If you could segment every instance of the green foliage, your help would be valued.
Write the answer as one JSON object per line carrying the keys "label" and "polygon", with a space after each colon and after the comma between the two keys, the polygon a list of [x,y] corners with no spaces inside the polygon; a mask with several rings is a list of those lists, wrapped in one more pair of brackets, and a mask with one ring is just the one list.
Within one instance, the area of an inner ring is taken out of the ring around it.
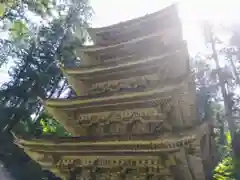
{"label": "green foliage", "polygon": [[230,147],[231,147],[232,141],[231,135],[229,131],[227,131],[226,134],[227,146]]}
{"label": "green foliage", "polygon": [[[236,154],[234,154],[231,135],[226,126],[227,122],[235,122],[231,115],[239,116],[240,105],[238,88],[240,84],[238,80],[239,78],[239,67],[240,57],[238,48],[238,53],[234,52],[237,51],[230,45],[224,44],[214,31],[214,26],[208,23],[204,25],[204,33],[205,41],[211,48],[209,54],[200,54],[195,57],[195,62],[194,66],[197,88],[200,93],[198,100],[198,107],[201,114],[206,113],[205,108],[211,111],[210,117],[213,119],[216,126],[215,131],[217,145],[219,157],[219,163],[214,170],[213,175],[213,179],[220,180],[218,179],[234,180],[239,179],[240,160]],[[237,38],[233,41],[235,46],[239,46],[239,31],[237,31]],[[208,98],[210,105],[206,104],[206,101],[204,97],[204,92],[208,94]],[[217,55],[221,61],[221,67],[219,64]],[[215,64],[217,66],[212,66],[211,59]],[[216,53],[214,54],[214,45]],[[223,90],[227,90],[225,94]]]}
{"label": "green foliage", "polygon": [[0,7],[0,18],[3,17],[7,10],[8,9],[12,7],[14,6],[12,5],[14,5],[18,2],[15,0],[3,0],[2,2],[1,0]]}
{"label": "green foliage", "polygon": [[213,179],[216,180],[235,180],[234,176],[233,175],[233,169],[234,169],[233,165],[233,161],[232,157],[227,157],[223,159],[222,162],[219,163],[217,167],[216,167],[214,171],[215,171],[214,174]]}
{"label": "green foliage", "polygon": [[20,1],[16,0],[2,0],[0,4],[0,17],[3,17],[7,12],[9,10],[13,9],[17,7],[22,7],[23,9],[25,5],[25,8],[27,4],[28,9],[37,14],[43,16],[45,16],[51,12],[50,10],[54,8],[54,5],[56,5],[56,1],[54,0],[24,0]]}
{"label": "green foliage", "polygon": [[42,130],[42,134],[45,135],[50,135],[58,137],[70,136],[71,134],[65,130],[63,126],[60,124],[54,119],[48,116],[45,116],[45,119],[43,116],[40,120],[40,125]]}
{"label": "green foliage", "polygon": [[[67,0],[64,8],[58,11],[57,6],[51,6],[52,0],[47,1],[23,0],[20,5],[19,1],[13,1],[18,3],[11,6],[5,6],[7,1],[3,2],[0,20],[2,23],[9,22],[10,27],[5,29],[11,36],[12,38],[0,39],[0,48],[5,50],[0,55],[0,64],[10,61],[15,64],[9,71],[10,81],[3,84],[0,90],[0,131],[5,143],[1,142],[0,151],[4,153],[0,158],[16,180],[29,180],[31,179],[40,180],[48,178],[52,180],[57,178],[50,173],[46,173],[20,149],[15,146],[12,139],[5,138],[5,135],[9,135],[11,131],[18,135],[29,138],[33,136],[38,137],[44,135],[49,136],[70,136],[60,124],[44,112],[44,108],[39,98],[58,98],[64,93],[66,97],[72,96],[73,94],[61,72],[58,66],[58,61],[61,57],[64,50],[71,42],[73,38],[74,28],[77,23],[83,30],[89,17],[89,6],[86,0],[75,1],[75,5],[71,0]],[[53,9],[61,14],[60,11],[64,11],[65,13],[56,17],[51,17],[49,21],[45,19],[46,24],[38,24],[27,17],[26,11],[30,11],[35,15],[42,16],[42,19],[51,16],[47,11],[51,12]],[[24,11],[23,4],[27,4],[28,9]],[[6,154],[11,151],[11,155]]]}
{"label": "green foliage", "polygon": [[61,1],[55,0],[20,0],[22,1],[14,0],[4,0],[0,2],[0,18],[1,26],[0,24],[1,32],[5,32],[11,36],[12,40],[18,42],[13,42],[16,44],[20,42],[23,44],[26,44],[26,40],[32,39],[37,34],[39,29],[43,26],[47,26],[56,19],[60,19],[64,21],[64,20],[73,8],[78,8],[79,10],[78,12],[79,16],[74,16],[76,26],[80,25],[78,29],[83,28],[82,24],[86,25],[86,21],[91,15],[91,9],[88,3],[88,0],[78,0],[80,1],[70,0]]}
{"label": "green foliage", "polygon": [[[40,102],[38,97],[44,98],[59,97],[63,91],[69,90],[68,89],[66,81],[58,67],[57,62],[66,46],[67,46],[66,42],[71,43],[68,39],[71,39],[71,29],[76,21],[81,21],[84,25],[88,17],[78,16],[79,12],[83,15],[85,11],[88,12],[88,4],[82,4],[80,1],[78,5],[69,10],[69,15],[65,16],[65,19],[54,20],[50,26],[42,27],[38,34],[39,38],[37,40],[33,39],[30,44],[23,49],[21,49],[16,65],[12,70],[10,75],[12,79],[9,83],[5,84],[0,92],[0,99],[2,99],[2,105],[7,106],[3,111],[4,117],[2,123],[7,120],[5,128],[5,131],[11,130],[13,126],[22,121],[31,122],[31,115],[37,112],[37,116],[41,113],[42,105]],[[15,27],[22,32],[26,32],[26,28],[19,22],[15,23]],[[76,17],[80,17],[77,20]]]}
{"label": "green foliage", "polygon": [[1,18],[4,14],[6,10],[6,8],[7,8],[5,3],[0,3],[0,16]]}
{"label": "green foliage", "polygon": [[214,170],[213,179],[216,180],[238,180],[240,176],[239,177],[240,163],[240,159],[237,155],[233,153],[232,146],[233,140],[232,142],[231,136],[229,131],[228,131],[225,133],[226,137],[226,145],[225,145],[221,147],[223,148],[219,149],[222,156],[222,160],[220,162],[216,167]]}
{"label": "green foliage", "polygon": [[24,39],[28,37],[29,35],[29,31],[25,23],[24,24],[21,20],[18,20],[14,21],[10,30],[12,38],[15,39]]}

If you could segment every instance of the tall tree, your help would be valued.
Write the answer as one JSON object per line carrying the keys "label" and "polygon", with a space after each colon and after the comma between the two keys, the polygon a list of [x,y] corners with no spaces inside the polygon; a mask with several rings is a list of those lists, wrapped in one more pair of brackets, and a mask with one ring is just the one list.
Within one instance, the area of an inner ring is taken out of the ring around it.
{"label": "tall tree", "polygon": [[[46,25],[41,27],[38,33],[32,36],[28,35],[29,38],[22,40],[22,37],[10,41],[10,45],[14,45],[18,42],[16,50],[16,57],[13,59],[15,64],[10,73],[11,80],[3,85],[0,91],[0,102],[1,100],[0,112],[2,115],[0,119],[1,137],[1,143],[0,152],[2,152],[2,156],[0,158],[13,174],[16,179],[42,179],[46,174],[41,171],[39,166],[28,158],[23,152],[13,144],[13,138],[11,135],[11,130],[21,135],[38,135],[46,132],[48,127],[52,132],[56,132],[56,129],[62,131],[63,135],[67,135],[59,125],[50,117],[45,113],[39,98],[59,97],[63,91],[70,92],[71,92],[58,66],[60,60],[65,61],[64,56],[64,49],[68,47],[74,40],[74,43],[82,44],[84,40],[84,36],[80,39],[76,38],[74,30],[78,27],[82,30],[82,36],[84,34],[88,19],[91,14],[91,10],[86,0],[82,0],[80,1],[71,2],[67,11],[66,10],[64,15],[60,16]],[[3,57],[9,57],[9,53],[8,56]]]}
{"label": "tall tree", "polygon": [[231,98],[230,95],[231,95],[227,90],[227,81],[225,77],[224,70],[220,65],[218,52],[216,48],[216,45],[219,41],[218,37],[214,34],[213,29],[213,25],[209,24],[211,23],[206,22],[204,25],[204,33],[207,45],[209,43],[212,51],[212,54],[210,58],[214,60],[216,68],[216,73],[218,78],[221,94],[223,98],[225,114],[225,117],[228,123],[229,128],[231,136],[234,137],[236,130],[236,126],[234,120],[232,116]]}
{"label": "tall tree", "polygon": [[[223,116],[218,113],[216,118],[220,123],[217,129],[221,130],[216,133],[220,132],[221,136],[217,139],[219,143],[218,146],[221,154],[220,161],[219,165],[216,167],[213,179],[239,179],[240,161],[239,154],[240,150],[239,145],[240,140],[239,133],[239,106],[240,108],[239,99],[239,50],[238,46],[240,41],[239,40],[239,34],[236,30],[227,33],[233,33],[230,43],[226,41],[220,41],[221,34],[217,36],[217,32],[209,34],[210,42],[211,49],[215,51],[215,64],[218,63],[216,66],[216,70],[219,69],[220,71],[215,73],[218,75],[218,80],[217,86],[222,87],[220,83],[220,77],[225,88],[226,93],[224,98],[222,91],[218,97],[222,97],[219,102],[225,102],[222,104],[218,104],[224,108],[224,114],[226,114],[226,111],[230,113],[230,119],[225,117],[226,115]],[[229,122],[229,121],[234,123],[234,129],[229,126],[229,130],[234,132],[229,133],[225,127],[225,122]],[[208,61],[212,59],[212,55],[208,60]],[[222,66],[219,65],[221,62]],[[219,76],[220,72],[221,76]]]}

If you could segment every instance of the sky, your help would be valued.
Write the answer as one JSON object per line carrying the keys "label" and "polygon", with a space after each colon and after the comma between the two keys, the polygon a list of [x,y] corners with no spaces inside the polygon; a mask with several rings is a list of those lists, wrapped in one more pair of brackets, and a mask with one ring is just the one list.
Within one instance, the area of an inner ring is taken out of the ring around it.
{"label": "sky", "polygon": [[221,24],[230,25],[237,21],[239,16],[235,14],[239,13],[240,4],[240,0],[89,0],[95,12],[95,15],[92,20],[92,27],[99,27],[108,25],[131,19],[150,13],[156,12],[169,5],[176,2],[179,3],[179,13],[182,21],[184,33],[183,35],[185,40],[187,40],[189,45],[189,51],[194,54],[199,51],[203,48],[203,41],[201,29],[201,24],[203,20],[209,20],[217,24]]}
{"label": "sky", "polygon": [[180,10],[185,19],[192,19],[197,20],[205,18],[210,19],[216,22],[222,22],[226,23],[228,21],[232,22],[237,20],[238,16],[235,14],[239,12],[240,0],[90,0],[90,3],[95,11],[95,15],[93,19],[93,26],[98,27],[103,26],[138,17],[148,13],[151,13],[160,10],[168,5],[173,4],[171,3],[177,2],[181,5]]}
{"label": "sky", "polygon": [[[239,16],[240,0],[90,0],[90,3],[95,13],[92,19],[91,26],[94,27],[100,27],[139,17],[147,14],[155,12],[175,2],[179,2],[179,10],[180,18],[182,19],[184,38],[188,42],[188,46],[190,54],[194,54],[204,49],[203,43],[203,39],[201,35],[201,29],[200,27],[202,20],[207,19],[217,24],[231,25],[238,21],[240,22]],[[7,72],[9,68],[8,66],[5,66],[0,69],[0,84],[8,79]]]}

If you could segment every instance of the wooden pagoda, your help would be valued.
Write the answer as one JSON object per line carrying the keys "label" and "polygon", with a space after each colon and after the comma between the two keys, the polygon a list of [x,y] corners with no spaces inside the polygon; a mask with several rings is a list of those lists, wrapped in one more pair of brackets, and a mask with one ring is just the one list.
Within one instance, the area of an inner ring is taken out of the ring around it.
{"label": "wooden pagoda", "polygon": [[31,158],[39,163],[43,168],[51,171],[64,180],[75,179],[94,179],[113,180],[117,179],[130,180],[136,179],[143,180],[149,179],[160,180],[206,180],[206,169],[210,169],[213,159],[213,141],[211,124],[204,122],[200,122],[197,117],[196,102],[196,92],[194,82],[190,72],[188,53],[186,45],[182,38],[181,23],[179,19],[176,5],[172,5],[160,11],[142,17],[106,27],[89,29],[89,33],[95,45],[77,48],[77,53],[81,60],[81,67],[71,68],[62,67],[63,72],[79,97],[67,99],[47,99],[44,103],[48,111],[72,134],[72,138],[45,139],[47,138],[26,139],[18,138],[17,143]]}

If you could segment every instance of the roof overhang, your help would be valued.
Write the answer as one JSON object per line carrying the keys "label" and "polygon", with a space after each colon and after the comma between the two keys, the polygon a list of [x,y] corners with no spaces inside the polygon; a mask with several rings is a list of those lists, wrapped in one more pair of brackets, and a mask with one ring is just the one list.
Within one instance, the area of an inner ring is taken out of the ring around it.
{"label": "roof overhang", "polygon": [[99,141],[92,141],[84,142],[80,140],[79,141],[80,137],[58,138],[52,138],[40,139],[42,138],[34,139],[28,139],[20,138],[16,137],[15,142],[18,146],[27,150],[38,152],[47,153],[68,153],[69,156],[71,153],[75,153],[82,154],[80,153],[103,152],[149,152],[162,151],[164,152],[178,149],[182,147],[187,146],[204,135],[210,133],[211,123],[205,122],[199,126],[184,132],[175,134],[173,133],[164,135],[160,137],[157,137],[153,140],[123,140]]}
{"label": "roof overhang", "polygon": [[139,92],[131,93],[120,95],[105,97],[94,98],[90,99],[87,97],[76,97],[68,99],[47,99],[44,103],[46,107],[65,108],[72,108],[77,106],[80,107],[85,108],[89,107],[90,108],[94,106],[107,106],[116,105],[119,103],[123,104],[129,102],[133,103],[138,101],[142,101],[148,99],[150,99],[149,100],[158,98],[162,99],[166,99],[167,97],[171,97],[174,92],[183,88],[187,85],[185,81],[183,82],[179,82],[179,84],[176,84],[162,87],[162,88],[152,90],[144,92]]}
{"label": "roof overhang", "polygon": [[[136,69],[139,67],[144,67],[148,65],[148,64],[157,63],[161,68],[161,62],[163,62],[167,60],[169,61],[173,61],[181,63],[188,63],[188,52],[186,46],[187,45],[185,45],[180,48],[176,50],[172,50],[171,52],[166,52],[160,55],[156,56],[151,56],[138,59],[130,61],[131,62],[126,61],[125,62],[123,58],[119,63],[120,64],[107,65],[103,64],[102,66],[96,66],[72,68],[66,68],[62,67],[62,70],[65,74],[70,75],[81,75],[83,77],[87,75],[88,75],[94,79],[96,74],[97,75],[104,73],[115,72],[121,71],[128,68],[132,68]],[[179,59],[181,60],[179,62],[178,58]]]}
{"label": "roof overhang", "polygon": [[157,32],[143,36],[135,38],[125,42],[121,42],[117,44],[108,45],[102,46],[95,45],[89,46],[83,46],[79,48],[78,47],[78,51],[85,53],[98,53],[98,54],[110,51],[115,51],[118,49],[126,48],[126,49],[134,44],[136,44],[140,42],[143,43],[148,40],[155,40],[153,39],[160,41],[164,44],[172,44],[171,40],[173,40],[173,36],[175,42],[182,40],[182,33],[181,29],[177,28],[173,27],[175,28],[169,28],[165,29],[162,31]]}

